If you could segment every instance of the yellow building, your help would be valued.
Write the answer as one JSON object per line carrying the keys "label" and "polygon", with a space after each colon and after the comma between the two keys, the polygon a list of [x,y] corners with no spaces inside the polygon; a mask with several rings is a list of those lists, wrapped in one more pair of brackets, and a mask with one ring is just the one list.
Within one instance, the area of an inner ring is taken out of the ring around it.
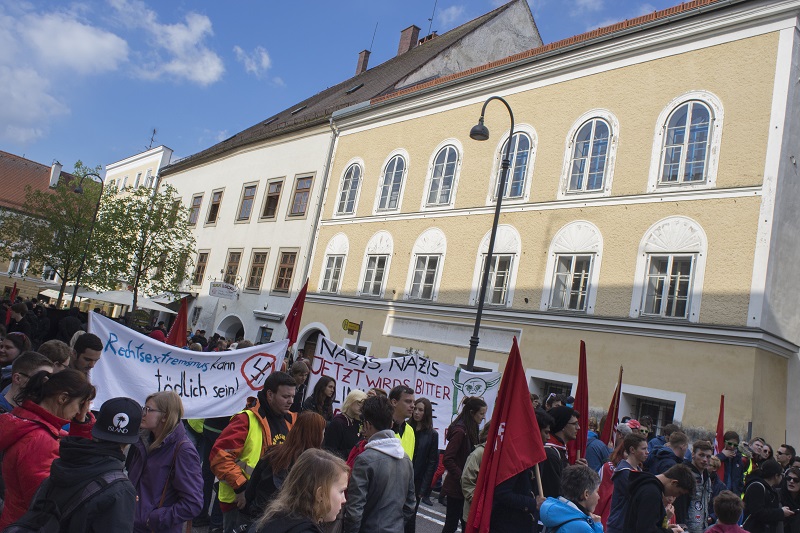
{"label": "yellow building", "polygon": [[502,369],[514,335],[518,337],[533,393],[570,392],[576,381],[579,340],[587,341],[591,408],[607,409],[621,364],[625,367],[621,414],[653,416],[659,425],[675,420],[692,427],[715,428],[721,393],[726,395],[726,427],[779,443],[800,438],[800,398],[793,392],[800,375],[796,280],[800,271],[797,149],[800,108],[798,96],[800,41],[796,32],[800,1],[734,1],[697,0],[400,91],[333,114],[337,137],[314,252],[299,344],[310,350],[320,333],[341,344],[354,347],[355,337],[341,330],[341,321],[364,322],[360,345],[370,356],[387,357],[412,349],[445,363],[465,363],[497,195],[501,153],[509,139],[509,114],[498,102],[488,104],[485,123],[493,135],[486,143],[469,139],[486,98],[496,94],[509,101],[515,120],[511,162],[481,328],[477,366]]}

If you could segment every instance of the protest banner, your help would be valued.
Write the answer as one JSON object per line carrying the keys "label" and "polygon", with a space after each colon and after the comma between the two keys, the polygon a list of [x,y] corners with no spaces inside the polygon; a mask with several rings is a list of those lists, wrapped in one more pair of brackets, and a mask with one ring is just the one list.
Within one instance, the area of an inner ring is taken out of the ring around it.
{"label": "protest banner", "polygon": [[89,376],[98,391],[93,408],[98,408],[107,399],[123,396],[129,397],[143,404],[148,395],[165,390],[172,390],[180,396],[183,403],[185,418],[208,418],[232,415],[244,409],[248,396],[254,396],[262,387],[267,376],[275,369],[281,369],[288,344],[287,340],[226,352],[197,352],[174,347],[137,332],[101,315],[91,312],[89,316],[89,331],[101,339],[103,346],[100,359]]}
{"label": "protest banner", "polygon": [[414,389],[416,398],[427,397],[433,406],[433,424],[439,435],[439,449],[445,448],[444,431],[458,414],[463,398],[471,396],[483,397],[488,406],[486,418],[490,419],[499,387],[501,372],[470,372],[455,366],[414,355],[392,358],[377,359],[350,351],[320,336],[313,361],[307,395],[312,393],[314,386],[322,375],[335,378],[337,386],[333,410],[340,411],[342,402],[352,389],[368,390],[372,388],[381,388],[388,392],[397,385],[405,385]]}

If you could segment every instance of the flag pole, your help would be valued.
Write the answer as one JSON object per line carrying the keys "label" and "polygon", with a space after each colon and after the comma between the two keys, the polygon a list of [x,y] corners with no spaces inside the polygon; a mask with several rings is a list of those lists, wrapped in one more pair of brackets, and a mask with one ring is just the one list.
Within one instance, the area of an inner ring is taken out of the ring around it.
{"label": "flag pole", "polygon": [[535,466],[534,464],[534,470],[537,484],[538,494],[540,496],[544,498],[543,489],[539,465],[538,462]]}

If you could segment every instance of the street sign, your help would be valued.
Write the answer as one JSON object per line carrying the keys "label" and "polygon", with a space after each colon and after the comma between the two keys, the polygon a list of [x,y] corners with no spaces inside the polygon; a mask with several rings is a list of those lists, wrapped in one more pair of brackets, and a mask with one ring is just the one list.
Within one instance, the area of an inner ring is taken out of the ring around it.
{"label": "street sign", "polygon": [[349,320],[345,319],[342,324],[342,329],[350,333],[355,332],[360,332],[361,328],[361,323],[351,322]]}

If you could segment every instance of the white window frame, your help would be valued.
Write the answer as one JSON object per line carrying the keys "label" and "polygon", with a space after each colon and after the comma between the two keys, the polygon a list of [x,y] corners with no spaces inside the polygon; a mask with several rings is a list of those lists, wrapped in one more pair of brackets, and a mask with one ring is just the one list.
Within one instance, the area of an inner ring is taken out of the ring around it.
{"label": "white window frame", "polygon": [[[514,126],[514,134],[522,133],[527,134],[531,142],[531,152],[528,159],[528,164],[524,180],[522,197],[516,198],[503,198],[503,205],[525,203],[529,201],[532,178],[533,174],[538,147],[538,136],[535,129],[531,125],[522,123]],[[504,144],[509,138],[509,132],[507,129],[499,141],[495,149],[495,156],[492,171],[492,175],[486,200],[486,206],[496,205],[496,192],[499,185],[501,165],[504,154]],[[512,159],[508,177],[510,180],[513,170],[513,161]]]}
{"label": "white window frame", "polygon": [[[341,290],[342,282],[345,272],[349,250],[349,242],[348,238],[345,234],[340,232],[335,235],[328,241],[320,270],[318,285],[318,292],[323,293],[333,293],[338,294]],[[343,256],[338,283],[335,291],[323,290],[327,268],[328,258],[334,256]]]}
{"label": "white window frame", "polygon": [[[459,140],[454,138],[448,138],[441,142],[437,146],[433,151],[429,160],[420,207],[420,211],[436,211],[454,208],[463,159],[464,151],[463,146]],[[453,180],[451,187],[449,202],[445,204],[428,204],[428,198],[432,182],[434,168],[436,159],[440,152],[451,145],[455,149],[457,157]]]}
{"label": "white window frame", "polygon": [[[502,224],[498,226],[493,253],[493,258],[502,255],[513,255],[512,261],[505,304],[492,304],[486,301],[485,304],[494,308],[512,308],[517,277],[521,246],[521,238],[519,232],[513,225]],[[488,248],[491,232],[487,232],[482,239],[475,260],[469,305],[473,307],[477,305],[484,262],[484,258],[488,255]]]}
{"label": "white window frame", "polygon": [[[391,213],[400,212],[402,208],[402,203],[405,190],[405,183],[407,179],[409,169],[411,162],[408,153],[405,149],[400,148],[391,152],[384,161],[381,167],[373,209],[373,214],[386,213]],[[403,157],[405,161],[405,165],[401,180],[397,206],[396,208],[379,208],[383,186],[385,178],[385,172],[388,165],[396,155]]]}
{"label": "white window frame", "polygon": [[346,256],[338,254],[336,255],[326,255],[324,259],[323,272],[323,278],[318,292],[323,293],[337,294],[340,292],[342,277]]}
{"label": "white window frame", "polygon": [[7,272],[9,276],[16,275],[20,276],[25,277],[28,269],[30,265],[30,261],[24,258],[17,253],[13,253],[10,259],[8,268]]}
{"label": "white window frame", "polygon": [[[434,301],[434,296],[437,284],[437,280],[440,276],[441,265],[442,263],[440,254],[416,254],[413,269],[411,286],[410,286],[408,299],[413,300],[430,301]],[[430,267],[432,262],[436,262],[433,273],[433,281],[430,288],[430,299],[422,296],[424,292],[427,284],[423,281],[427,278],[430,271]],[[416,282],[418,266],[421,260],[424,260],[424,267],[421,271],[423,276],[418,284]]]}
{"label": "white window frame", "polygon": [[[651,158],[651,162],[648,180],[647,192],[682,190],[707,189],[716,187],[716,183],[724,119],[724,111],[721,101],[714,93],[704,91],[690,91],[675,98],[663,108],[656,123]],[[660,182],[663,160],[666,124],[669,118],[677,108],[691,101],[700,101],[710,108],[712,125],[709,137],[705,180],[698,182],[683,182],[664,184]]]}
{"label": "white window frame", "polygon": [[587,290],[587,303],[585,311],[578,311],[559,309],[557,311],[576,312],[589,315],[594,315],[603,253],[603,237],[596,225],[586,220],[578,220],[569,223],[562,227],[554,236],[549,247],[540,306],[541,312],[550,310],[553,294],[555,288],[554,284],[558,257],[562,255],[593,255],[589,283]]}
{"label": "white window frame", "polygon": [[[678,253],[666,254],[652,253],[647,255],[647,262],[645,272],[645,288],[643,292],[643,298],[640,315],[644,317],[666,318],[671,319],[683,320],[687,319],[690,311],[691,298],[691,289],[692,283],[696,269],[696,254],[682,254]],[[691,264],[688,282],[686,312],[686,316],[667,316],[666,311],[669,300],[670,288],[674,288],[671,271],[676,258],[688,258]],[[667,258],[667,264],[666,273],[658,276],[665,278],[664,288],[662,289],[661,300],[661,309],[657,312],[648,312],[645,310],[648,295],[651,276],[650,272],[652,264],[653,258]]]}
{"label": "white window frame", "polygon": [[[615,164],[619,139],[619,120],[611,111],[604,109],[593,109],[586,112],[576,119],[566,136],[566,145],[559,188],[557,195],[557,199],[561,200],[578,196],[582,198],[597,198],[611,195]],[[600,190],[588,191],[573,191],[569,190],[575,141],[578,132],[583,125],[594,119],[600,119],[606,122],[610,130],[608,150],[607,149],[603,186]]]}
{"label": "white window frame", "polygon": [[[444,232],[438,228],[434,227],[426,230],[418,237],[413,247],[409,266],[404,294],[404,300],[426,301],[435,302],[438,298],[440,284],[446,256],[447,242]],[[415,270],[418,256],[431,256],[436,255],[440,256],[437,266],[437,271],[434,277],[434,282],[431,300],[422,300],[412,296],[412,288]]]}
{"label": "white window frame", "polygon": [[657,316],[642,313],[647,287],[647,269],[651,255],[695,255],[693,278],[690,282],[687,318],[683,319],[677,318],[668,320],[687,320],[693,323],[699,322],[708,244],[708,240],[702,227],[695,221],[687,217],[675,216],[660,220],[648,229],[640,243],[637,259],[634,281],[634,288],[631,302],[630,317],[635,318],[639,317],[658,318]]}
{"label": "white window frame", "polygon": [[152,175],[152,169],[147,169],[145,177],[145,186],[148,188],[153,188],[155,181],[155,176]]}
{"label": "white window frame", "polygon": [[[357,211],[360,197],[360,195],[365,177],[365,170],[366,168],[363,159],[359,158],[353,158],[346,164],[340,178],[333,211],[333,218],[347,218],[354,217]],[[344,189],[345,177],[349,169],[354,166],[359,166],[361,173],[359,183],[356,189],[353,207],[353,211],[348,213],[339,211],[339,206],[342,194],[344,193]]]}
{"label": "white window frame", "polygon": [[[393,258],[393,239],[390,233],[384,229],[375,233],[368,242],[364,253],[357,291],[357,295],[365,297],[378,298],[383,298],[386,290],[388,276],[390,271],[392,256]],[[383,255],[387,256],[387,260],[384,272],[384,276],[379,296],[362,292],[366,275],[369,257]]]}
{"label": "white window frame", "polygon": [[[378,298],[383,296],[385,288],[387,266],[390,260],[390,256],[386,254],[372,254],[366,256],[365,259],[364,276],[359,290],[359,294],[365,296]],[[367,283],[367,275],[371,273],[372,277],[369,283],[371,288],[374,289],[376,281],[375,280],[375,275],[378,270],[378,264],[382,258],[384,263],[382,271],[382,276],[378,288],[380,289],[376,295],[372,290],[365,292],[364,288]],[[372,263],[372,259],[375,259],[375,269],[370,268],[370,263]]]}
{"label": "white window frame", "polygon": [[[588,296],[590,291],[591,277],[592,271],[594,264],[594,254],[584,253],[557,253],[555,263],[556,267],[554,271],[550,302],[550,309],[569,312],[576,312],[585,313],[588,306]],[[579,258],[588,258],[589,266],[586,276],[587,277],[585,294],[583,299],[585,308],[573,309],[568,306],[573,292],[572,288],[574,283],[575,273],[575,264]],[[563,283],[569,298],[566,306],[555,306],[555,300],[558,294],[556,290],[560,273],[558,267],[563,258],[571,258],[570,267],[567,273],[568,281]]]}

